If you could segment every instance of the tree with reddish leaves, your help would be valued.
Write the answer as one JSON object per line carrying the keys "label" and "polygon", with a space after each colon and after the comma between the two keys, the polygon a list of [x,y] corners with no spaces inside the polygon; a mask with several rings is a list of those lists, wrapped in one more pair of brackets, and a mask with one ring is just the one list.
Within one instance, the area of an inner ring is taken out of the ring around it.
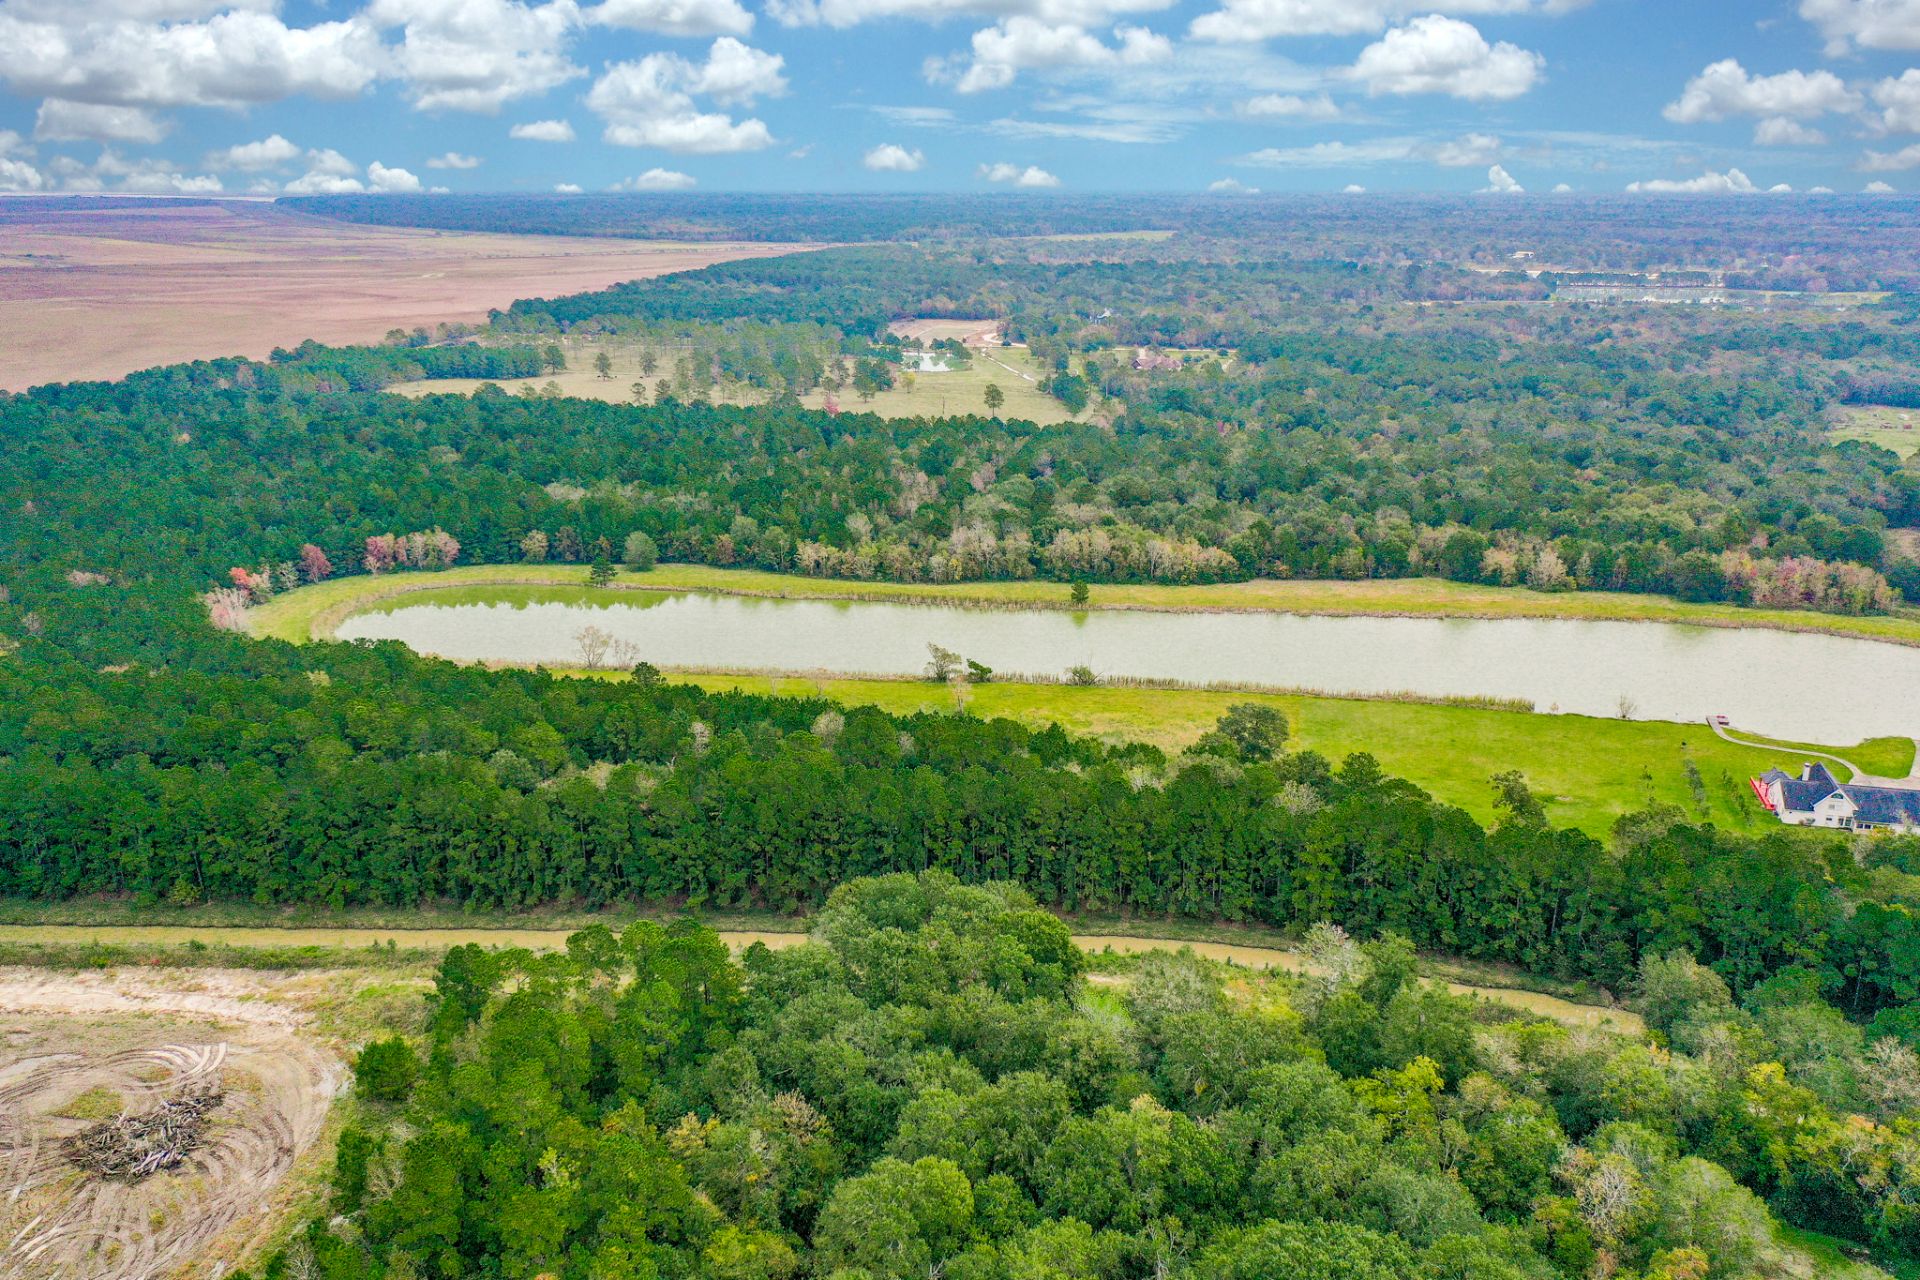
{"label": "tree with reddish leaves", "polygon": [[308,584],[317,583],[329,577],[333,571],[333,566],[323,550],[315,544],[308,543],[301,546],[299,554],[299,566],[301,575]]}
{"label": "tree with reddish leaves", "polygon": [[236,566],[229,570],[229,576],[235,587],[243,591],[251,602],[257,603],[263,602],[274,594],[270,570],[264,567],[258,571]]}
{"label": "tree with reddish leaves", "polygon": [[364,566],[369,574],[376,574],[393,569],[399,560],[399,542],[392,534],[370,535],[365,542]]}

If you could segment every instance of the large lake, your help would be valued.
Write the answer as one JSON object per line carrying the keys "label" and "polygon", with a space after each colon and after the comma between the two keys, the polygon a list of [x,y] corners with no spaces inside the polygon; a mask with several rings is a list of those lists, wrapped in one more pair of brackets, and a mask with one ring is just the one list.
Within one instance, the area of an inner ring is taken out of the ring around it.
{"label": "large lake", "polygon": [[899,675],[921,672],[933,642],[1001,671],[1056,675],[1083,664],[1101,675],[1207,682],[1239,682],[1323,691],[1502,697],[1531,701],[1537,710],[1612,717],[1627,699],[1634,718],[1691,721],[1718,712],[1746,731],[1811,742],[1844,744],[1881,735],[1920,736],[1920,648],[1810,634],[1602,621],[1421,619],[1228,613],[1010,611],[837,601],[778,600],[695,593],[597,592],[563,588],[457,588],[405,596],[347,619],[336,632],[343,639],[395,639],[420,651],[457,659],[579,665],[578,633],[589,625],[634,644],[642,657],[659,665],[740,670],[812,670]]}

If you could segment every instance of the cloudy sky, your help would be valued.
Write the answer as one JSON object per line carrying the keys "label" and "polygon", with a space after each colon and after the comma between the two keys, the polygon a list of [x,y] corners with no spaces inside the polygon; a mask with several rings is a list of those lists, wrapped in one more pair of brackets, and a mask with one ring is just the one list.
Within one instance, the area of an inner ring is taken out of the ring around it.
{"label": "cloudy sky", "polygon": [[1920,190],[1920,0],[0,0],[0,191],[110,190],[192,192],[671,190],[938,191],[967,190],[1568,191]]}

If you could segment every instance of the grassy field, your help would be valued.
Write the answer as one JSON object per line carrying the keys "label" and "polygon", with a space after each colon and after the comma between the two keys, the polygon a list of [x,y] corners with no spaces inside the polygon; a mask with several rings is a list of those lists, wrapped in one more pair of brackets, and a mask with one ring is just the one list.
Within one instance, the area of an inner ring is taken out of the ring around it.
{"label": "grassy field", "polygon": [[[1651,621],[1706,626],[1771,628],[1920,645],[1920,618],[1909,616],[1864,617],[1683,602],[1669,597],[1603,592],[1542,593],[1520,588],[1481,587],[1433,579],[1349,581],[1270,580],[1193,586],[1095,585],[1088,609],[1268,611],[1326,615]],[[644,574],[620,572],[614,587],[691,590],[805,598],[840,598],[1071,609],[1066,585],[1052,582],[980,582],[945,584],[859,582],[669,563]],[[499,584],[584,585],[585,567],[561,565],[480,565],[433,573],[341,578],[283,595],[254,611],[255,633],[296,641],[325,636],[348,614],[377,600],[408,592],[464,585]]]}
{"label": "grassy field", "polygon": [[1904,458],[1910,458],[1920,451],[1920,410],[1877,406],[1850,406],[1833,409],[1830,435],[1833,441],[1861,440],[1889,450]]}
{"label": "grassy field", "polygon": [[[1716,737],[1703,725],[1543,715],[1408,703],[1315,697],[1048,685],[988,684],[971,687],[969,711],[983,717],[1006,717],[1038,728],[1056,722],[1071,732],[1113,740],[1142,740],[1173,752],[1191,744],[1234,703],[1251,702],[1280,707],[1292,725],[1292,746],[1313,749],[1336,761],[1362,750],[1376,756],[1385,772],[1410,779],[1443,801],[1458,805],[1484,821],[1494,816],[1488,778],[1507,769],[1519,769],[1543,799],[1553,822],[1603,835],[1618,816],[1659,800],[1728,828],[1762,831],[1777,826],[1752,796],[1746,780],[1775,765],[1796,766],[1802,758],[1792,743],[1772,752],[1737,746]],[[897,713],[953,710],[954,696],[946,687],[916,682],[679,674],[673,678],[709,688],[804,696],[820,694],[849,705],[873,705]],[[1869,772],[1904,776],[1914,761],[1913,741],[1888,737],[1841,750]],[[1695,796],[1688,764],[1697,770],[1705,802]]]}
{"label": "grassy field", "polygon": [[[171,922],[153,924],[154,912],[136,913],[117,903],[79,903],[85,923],[59,923],[75,904],[8,909],[0,921],[22,914],[31,923],[0,923],[0,960],[68,971],[137,964],[150,969],[213,966],[250,969],[417,968],[452,946],[471,944],[545,951],[562,949],[573,929],[599,923],[618,932],[636,913],[616,910],[583,918],[566,928],[535,926],[524,916],[503,918],[476,928],[473,917],[453,912],[413,911],[404,925],[371,927],[356,921],[365,913],[337,912],[328,923],[194,924],[171,921],[173,916],[249,916],[247,907],[164,912]],[[1255,971],[1298,973],[1308,969],[1291,935],[1266,928],[1151,919],[1067,916],[1077,946],[1114,964],[1149,951],[1187,949],[1204,958]],[[1454,991],[1580,1026],[1605,1027],[1633,1036],[1645,1032],[1640,1016],[1616,1006],[1602,991],[1532,977],[1511,967],[1423,956],[1421,973]],[[736,950],[761,942],[776,949],[805,939],[807,921],[790,917],[738,915],[706,921]]]}
{"label": "grassy field", "polygon": [[[839,395],[840,406],[847,412],[870,412],[888,418],[974,413],[985,414],[984,395],[988,383],[997,384],[1006,398],[998,416],[1008,419],[1025,419],[1045,426],[1070,419],[1063,404],[1037,390],[1037,380],[1048,373],[1023,349],[1000,349],[977,354],[970,370],[911,375],[911,383],[876,395],[871,401],[862,401],[849,389]],[[569,367],[551,376],[498,380],[497,385],[511,392],[555,385],[565,396],[623,403],[634,402],[634,384],[644,383],[650,401],[661,378],[644,376],[641,367],[642,346],[614,337],[589,338],[569,336],[563,340]],[[441,393],[469,394],[484,383],[476,379],[440,379],[396,384],[389,391],[415,397]],[[602,379],[594,371],[594,356],[603,351],[612,359],[612,377]],[[726,403],[764,403],[764,396],[757,393],[727,396],[723,387],[720,399]],[[807,408],[824,408],[824,395],[817,390],[800,399]],[[677,354],[657,349],[661,371],[670,372]]]}
{"label": "grassy field", "polygon": [[[1109,741],[1141,740],[1173,753],[1190,745],[1235,702],[1262,702],[1285,710],[1293,727],[1294,743],[1337,760],[1360,750],[1374,754],[1384,769],[1485,820],[1492,816],[1489,776],[1518,768],[1543,798],[1553,821],[1603,835],[1618,816],[1658,800],[1727,827],[1760,831],[1775,825],[1753,799],[1745,780],[1777,764],[1793,768],[1812,744],[1782,744],[1775,752],[1727,744],[1701,725],[1546,715],[1385,700],[995,682],[971,687],[969,711],[1043,727],[1049,723]],[[1636,607],[1655,617],[1726,625],[1727,610],[1647,597],[1547,595],[1417,581],[1362,583],[1261,582],[1207,587],[1097,587],[1093,605],[1114,608],[1291,608],[1315,612],[1540,616],[1535,609],[1594,605],[1596,610],[1569,616],[1633,617]],[[569,566],[477,566],[440,573],[338,579],[281,596],[253,612],[255,633],[296,642],[329,635],[343,618],[384,598],[428,588],[526,583],[579,584],[584,570]],[[819,597],[852,594],[895,600],[975,600],[1011,606],[1064,606],[1066,589],[1057,584],[1009,583],[932,586],[838,582],[745,571],[668,564],[646,574],[622,574],[619,583],[634,587],[713,590]],[[902,713],[954,710],[950,689],[921,682],[682,673],[672,678],[707,687],[812,696]],[[1902,737],[1828,746],[1875,774],[1904,776],[1913,765],[1914,743]],[[1831,619],[1903,627],[1909,643],[1920,626],[1896,619]]]}

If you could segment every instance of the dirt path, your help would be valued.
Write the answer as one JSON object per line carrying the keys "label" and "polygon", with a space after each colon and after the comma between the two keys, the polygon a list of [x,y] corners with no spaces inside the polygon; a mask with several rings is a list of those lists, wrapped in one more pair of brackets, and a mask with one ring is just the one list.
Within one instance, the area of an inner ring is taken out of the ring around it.
{"label": "dirt path", "polygon": [[[307,946],[368,947],[392,942],[401,947],[433,949],[472,943],[546,950],[562,949],[570,931],[555,929],[471,929],[285,928],[130,926],[0,925],[0,941],[84,944],[96,941],[172,945],[191,940],[236,946]],[[1075,935],[1074,943],[1089,951],[1111,950],[1125,954],[1190,947],[1199,955],[1252,968],[1304,972],[1305,963],[1297,953],[1283,949],[1213,942],[1195,942],[1114,935]],[[1613,1007],[1583,1004],[1529,991],[1449,982],[1452,992],[1491,1000],[1575,1026],[1611,1028],[1631,1035],[1645,1030],[1638,1015]],[[721,931],[720,936],[738,950],[760,941],[775,949],[805,941],[805,933]]]}
{"label": "dirt path", "polygon": [[[1778,752],[1785,750],[1776,744],[1747,740],[1733,734],[1715,718],[1709,717],[1706,722],[1717,736],[1736,746]],[[1865,782],[1875,781],[1872,776],[1848,760],[1830,753],[1806,749],[1798,749],[1797,754],[1831,761],[1840,765],[1849,772],[1849,781]],[[1920,755],[1916,755],[1915,772],[1920,774]]]}
{"label": "dirt path", "polygon": [[[266,1212],[298,1158],[320,1138],[329,1108],[345,1082],[339,1059],[299,1033],[306,1020],[298,1010],[270,999],[281,977],[210,970],[149,974],[128,971],[70,974],[8,967],[0,970],[0,1267],[6,1280],[146,1280],[198,1261],[214,1276],[273,1230],[276,1216]],[[217,1081],[226,1092],[203,1144],[182,1167],[133,1183],[82,1178],[60,1155],[59,1140],[99,1116],[83,1110],[83,1099],[104,1099],[107,1110],[142,1111],[188,1087]]]}

